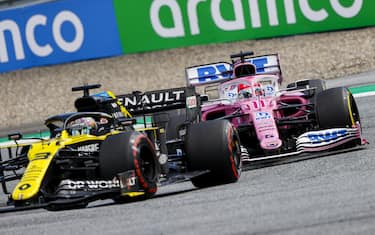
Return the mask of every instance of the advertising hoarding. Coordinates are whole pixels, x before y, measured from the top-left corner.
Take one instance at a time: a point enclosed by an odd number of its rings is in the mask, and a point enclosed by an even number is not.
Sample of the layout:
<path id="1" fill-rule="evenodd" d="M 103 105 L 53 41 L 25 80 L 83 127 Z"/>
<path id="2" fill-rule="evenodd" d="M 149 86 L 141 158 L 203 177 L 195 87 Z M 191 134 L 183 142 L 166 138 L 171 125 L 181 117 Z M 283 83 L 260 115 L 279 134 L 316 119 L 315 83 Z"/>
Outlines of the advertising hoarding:
<path id="1" fill-rule="evenodd" d="M 123 54 L 122 53 L 112 1 L 102 0 L 65 0 L 46 3 L 0 11 L 0 72 L 43 65 L 58 64 L 80 60 L 98 58 Z"/>

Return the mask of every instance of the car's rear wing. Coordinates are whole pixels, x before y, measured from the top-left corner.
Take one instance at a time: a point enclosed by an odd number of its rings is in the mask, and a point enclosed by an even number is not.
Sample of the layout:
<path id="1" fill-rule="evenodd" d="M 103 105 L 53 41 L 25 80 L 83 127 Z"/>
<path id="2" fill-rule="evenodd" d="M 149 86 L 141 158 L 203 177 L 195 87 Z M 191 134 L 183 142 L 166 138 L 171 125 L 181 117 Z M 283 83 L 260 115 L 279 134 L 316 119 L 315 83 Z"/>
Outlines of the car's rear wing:
<path id="1" fill-rule="evenodd" d="M 223 62 L 218 62 L 214 63 L 189 67 L 185 69 L 186 77 L 188 86 L 195 86 L 204 85 L 212 83 L 223 82 L 232 78 L 233 78 L 233 63 Z M 274 74 L 279 76 L 279 83 L 281 83 L 282 79 L 281 69 L 278 54 L 268 54 L 270 55 L 254 56 L 245 58 L 243 62 L 249 62 L 255 65 L 256 69 L 256 74 Z"/>
<path id="2" fill-rule="evenodd" d="M 126 109 L 134 116 L 154 113 L 178 109 L 186 109 L 187 116 L 188 120 L 194 120 L 200 112 L 200 97 L 195 91 L 195 87 L 179 87 L 176 88 L 157 90 L 143 92 L 135 91 L 129 94 L 117 95 L 116 94 L 117 98 Z"/>

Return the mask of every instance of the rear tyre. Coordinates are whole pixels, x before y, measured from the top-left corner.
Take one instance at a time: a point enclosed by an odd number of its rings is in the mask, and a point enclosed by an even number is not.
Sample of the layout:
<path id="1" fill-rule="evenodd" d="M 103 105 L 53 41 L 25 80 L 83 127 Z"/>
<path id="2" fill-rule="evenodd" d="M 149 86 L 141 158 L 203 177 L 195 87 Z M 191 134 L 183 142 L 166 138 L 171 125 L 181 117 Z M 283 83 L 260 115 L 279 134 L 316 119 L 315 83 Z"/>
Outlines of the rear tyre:
<path id="1" fill-rule="evenodd" d="M 179 129 L 181 126 L 186 120 L 186 114 L 173 114 L 175 115 L 170 115 L 169 120 L 166 126 L 166 136 L 167 140 L 175 139 L 179 138 Z"/>
<path id="2" fill-rule="evenodd" d="M 130 131 L 128 132 L 108 136 L 106 140 L 102 143 L 99 156 L 100 170 L 100 176 L 104 179 L 112 179 L 119 173 L 130 170 L 134 170 L 139 182 L 139 186 L 143 189 L 145 193 L 143 197 L 138 197 L 146 199 L 154 195 L 157 190 L 157 183 L 159 172 L 158 163 L 153 145 L 149 139 L 144 135 L 135 131 Z M 120 196 L 116 201 L 119 202 L 123 200 Z"/>
<path id="3" fill-rule="evenodd" d="M 199 188 L 207 187 L 215 185 L 230 183 L 236 182 L 239 178 L 241 173 L 241 152 L 238 134 L 228 120 L 214 120 L 190 125 L 187 131 L 186 142 L 186 148 L 188 168 L 189 171 L 208 170 L 210 171 L 208 173 L 192 178 L 193 185 Z"/>
<path id="4" fill-rule="evenodd" d="M 341 87 L 337 87 L 322 91 L 322 92 L 316 95 L 315 109 L 316 111 L 318 125 L 321 129 L 336 128 L 343 128 L 345 127 L 350 128 L 354 126 L 356 122 L 360 122 L 360 118 L 357 106 L 352 94 L 347 88 Z"/>
<path id="5" fill-rule="evenodd" d="M 179 110 L 174 110 L 170 112 L 165 113 L 165 115 L 163 115 L 157 114 L 153 116 L 153 118 L 155 125 L 160 127 L 161 125 L 164 129 L 165 127 L 167 141 L 168 140 L 170 140 L 179 138 L 179 128 L 180 128 L 182 124 L 186 122 L 186 113 L 185 109 L 177 109 Z"/>

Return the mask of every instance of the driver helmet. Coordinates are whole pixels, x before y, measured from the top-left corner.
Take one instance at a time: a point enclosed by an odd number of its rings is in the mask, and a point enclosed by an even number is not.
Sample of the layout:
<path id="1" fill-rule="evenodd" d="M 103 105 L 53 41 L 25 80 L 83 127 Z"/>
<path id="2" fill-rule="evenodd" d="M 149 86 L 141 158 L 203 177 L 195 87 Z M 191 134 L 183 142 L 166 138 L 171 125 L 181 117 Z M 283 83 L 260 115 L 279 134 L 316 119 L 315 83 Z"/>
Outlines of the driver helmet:
<path id="1" fill-rule="evenodd" d="M 87 134 L 91 134 L 95 131 L 97 130 L 97 124 L 93 117 L 83 117 L 73 121 L 70 126 L 72 129 L 72 135 Z"/>
<path id="2" fill-rule="evenodd" d="M 254 88 L 255 96 L 264 96 L 264 89 L 262 89 L 261 84 L 258 82 L 254 84 Z"/>
<path id="3" fill-rule="evenodd" d="M 237 88 L 238 92 L 239 99 L 240 98 L 251 98 L 252 96 L 252 90 L 250 85 L 246 84 L 240 83 Z"/>

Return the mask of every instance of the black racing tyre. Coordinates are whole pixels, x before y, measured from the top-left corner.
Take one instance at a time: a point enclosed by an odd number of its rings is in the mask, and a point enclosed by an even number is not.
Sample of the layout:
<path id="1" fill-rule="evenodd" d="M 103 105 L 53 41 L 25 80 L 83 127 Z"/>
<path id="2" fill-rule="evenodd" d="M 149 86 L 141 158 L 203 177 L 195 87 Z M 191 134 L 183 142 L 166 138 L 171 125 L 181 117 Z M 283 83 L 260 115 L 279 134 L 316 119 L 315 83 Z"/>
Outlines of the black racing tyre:
<path id="1" fill-rule="evenodd" d="M 116 174 L 130 170 L 134 170 L 139 182 L 140 186 L 145 192 L 144 198 L 148 198 L 155 194 L 157 190 L 157 182 L 159 174 L 159 168 L 154 148 L 152 143 L 144 134 L 134 131 L 131 131 L 109 136 L 101 143 L 101 148 L 99 156 L 99 164 L 101 178 L 106 179 L 112 179 Z"/>
<path id="2" fill-rule="evenodd" d="M 215 185 L 230 183 L 236 182 L 239 178 L 241 173 L 241 152 L 239 138 L 235 129 L 228 120 L 213 120 L 190 125 L 187 130 L 186 142 L 187 166 L 189 171 L 205 170 L 209 170 L 208 173 L 192 178 L 193 185 L 199 188 L 207 187 Z"/>
<path id="3" fill-rule="evenodd" d="M 287 88 L 290 88 L 295 87 L 295 89 L 302 89 L 311 88 L 315 88 L 315 94 L 319 93 L 326 89 L 326 85 L 324 80 L 320 79 L 309 79 L 307 80 L 302 80 L 291 83 L 287 85 Z"/>
<path id="4" fill-rule="evenodd" d="M 155 114 L 153 116 L 154 125 L 165 128 L 167 141 L 168 140 L 179 138 L 179 134 L 178 132 L 179 128 L 186 120 L 186 113 L 185 109 L 180 109 L 178 110 L 174 110 L 169 112 L 163 113 L 165 115 Z"/>
<path id="5" fill-rule="evenodd" d="M 182 114 L 174 114 L 169 116 L 169 120 L 166 126 L 166 136 L 167 140 L 169 140 L 179 138 L 179 132 L 178 134 L 179 128 L 186 120 L 186 114 L 184 113 Z"/>
<path id="6" fill-rule="evenodd" d="M 315 107 L 317 119 L 318 124 L 321 129 L 334 128 L 342 128 L 346 127 L 350 128 L 354 126 L 356 122 L 360 122 L 360 118 L 357 106 L 353 96 L 347 88 L 343 87 L 337 87 L 322 91 L 322 92 L 317 94 L 316 98 Z"/>

